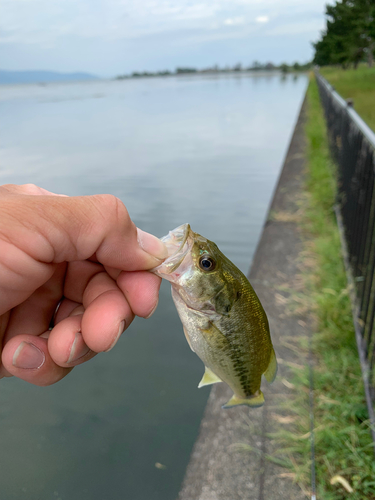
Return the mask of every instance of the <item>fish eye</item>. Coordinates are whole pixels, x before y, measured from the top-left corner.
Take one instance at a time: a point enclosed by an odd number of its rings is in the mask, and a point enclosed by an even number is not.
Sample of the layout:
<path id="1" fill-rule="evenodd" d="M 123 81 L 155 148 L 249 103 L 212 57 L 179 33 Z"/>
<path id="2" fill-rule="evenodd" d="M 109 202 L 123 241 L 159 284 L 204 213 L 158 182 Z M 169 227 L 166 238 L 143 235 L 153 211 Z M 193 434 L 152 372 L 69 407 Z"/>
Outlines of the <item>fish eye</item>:
<path id="1" fill-rule="evenodd" d="M 208 272 L 206 271 L 211 271 L 215 269 L 216 265 L 216 264 L 215 260 L 211 257 L 207 255 L 203 255 L 200 259 L 199 261 L 199 265 L 202 270 Z"/>

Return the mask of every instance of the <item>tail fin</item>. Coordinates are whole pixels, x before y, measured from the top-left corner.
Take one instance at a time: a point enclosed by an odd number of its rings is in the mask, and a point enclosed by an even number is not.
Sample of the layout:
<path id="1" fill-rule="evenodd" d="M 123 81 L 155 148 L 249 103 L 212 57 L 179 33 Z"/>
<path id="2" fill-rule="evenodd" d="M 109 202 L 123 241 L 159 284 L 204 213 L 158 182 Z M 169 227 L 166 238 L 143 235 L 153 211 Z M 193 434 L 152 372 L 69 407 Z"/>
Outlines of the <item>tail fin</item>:
<path id="1" fill-rule="evenodd" d="M 244 399 L 240 398 L 235 395 L 224 405 L 223 404 L 222 408 L 230 408 L 235 406 L 244 405 L 251 406 L 249 407 L 256 408 L 262 406 L 264 403 L 264 396 L 261 390 L 259 390 L 257 394 L 253 397 L 249 399 Z"/>

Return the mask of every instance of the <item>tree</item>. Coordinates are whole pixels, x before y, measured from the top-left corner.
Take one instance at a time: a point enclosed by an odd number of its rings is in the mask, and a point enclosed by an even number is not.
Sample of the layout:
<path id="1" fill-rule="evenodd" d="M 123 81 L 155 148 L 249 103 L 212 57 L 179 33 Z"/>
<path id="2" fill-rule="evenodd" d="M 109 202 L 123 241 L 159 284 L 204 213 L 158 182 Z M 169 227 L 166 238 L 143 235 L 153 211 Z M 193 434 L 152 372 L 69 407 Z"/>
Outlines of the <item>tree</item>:
<path id="1" fill-rule="evenodd" d="M 341 1 L 336 1 L 334 5 L 326 5 L 327 26 L 320 40 L 312 45 L 315 47 L 314 63 L 319 65 L 336 64 L 341 64 L 345 69 L 351 62 L 356 67 L 361 60 L 367 55 L 369 65 L 373 65 L 373 56 L 375 45 L 375 4 L 374 0 L 343 0 Z"/>
<path id="2" fill-rule="evenodd" d="M 359 40 L 363 53 L 367 56 L 368 64 L 371 67 L 374 63 L 375 37 L 375 4 L 374 0 L 355 0 L 355 11 L 357 18 L 355 22 Z"/>
<path id="3" fill-rule="evenodd" d="M 288 64 L 284 63 L 280 64 L 280 67 L 279 67 L 282 73 L 285 74 L 288 72 L 290 68 L 289 68 Z"/>

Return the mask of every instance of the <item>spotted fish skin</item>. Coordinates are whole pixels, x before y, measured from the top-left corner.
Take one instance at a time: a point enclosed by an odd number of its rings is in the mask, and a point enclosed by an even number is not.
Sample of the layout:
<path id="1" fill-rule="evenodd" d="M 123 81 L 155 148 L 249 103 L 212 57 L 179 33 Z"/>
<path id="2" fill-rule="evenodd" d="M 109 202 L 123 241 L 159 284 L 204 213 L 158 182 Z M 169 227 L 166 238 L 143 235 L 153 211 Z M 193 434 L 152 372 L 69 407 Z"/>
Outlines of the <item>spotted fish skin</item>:
<path id="1" fill-rule="evenodd" d="M 233 390 L 234 396 L 223 406 L 227 408 L 243 404 L 254 407 L 261 406 L 264 402 L 263 394 L 260 389 L 262 374 L 270 383 L 275 379 L 277 368 L 277 363 L 271 340 L 267 316 L 254 290 L 246 277 L 218 248 L 216 244 L 193 232 L 187 223 L 175 229 L 162 239 L 168 248 L 169 256 L 164 263 L 152 271 L 171 282 L 172 287 L 172 296 L 182 323 L 186 338 L 191 348 L 205 364 L 206 370 L 201 382 L 200 386 L 223 381 Z"/>

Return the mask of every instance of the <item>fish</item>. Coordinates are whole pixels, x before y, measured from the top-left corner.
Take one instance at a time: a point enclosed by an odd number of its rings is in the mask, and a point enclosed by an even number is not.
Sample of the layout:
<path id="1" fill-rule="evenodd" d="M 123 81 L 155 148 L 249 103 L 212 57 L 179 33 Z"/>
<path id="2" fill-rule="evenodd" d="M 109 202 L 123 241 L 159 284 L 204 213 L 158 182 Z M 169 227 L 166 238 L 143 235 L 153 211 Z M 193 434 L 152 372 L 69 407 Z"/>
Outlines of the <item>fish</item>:
<path id="1" fill-rule="evenodd" d="M 222 408 L 228 408 L 243 405 L 255 408 L 264 405 L 264 395 L 260 388 L 262 376 L 270 383 L 274 381 L 277 371 L 277 361 L 271 338 L 267 316 L 256 294 L 247 278 L 219 249 L 215 243 L 192 231 L 189 224 L 184 224 L 171 231 L 161 239 L 166 245 L 169 254 L 166 260 L 150 271 L 171 283 L 173 299 L 179 315 L 187 341 L 192 351 L 196 353 L 205 365 L 205 371 L 198 387 L 224 382 L 233 390 L 233 396 Z"/>

